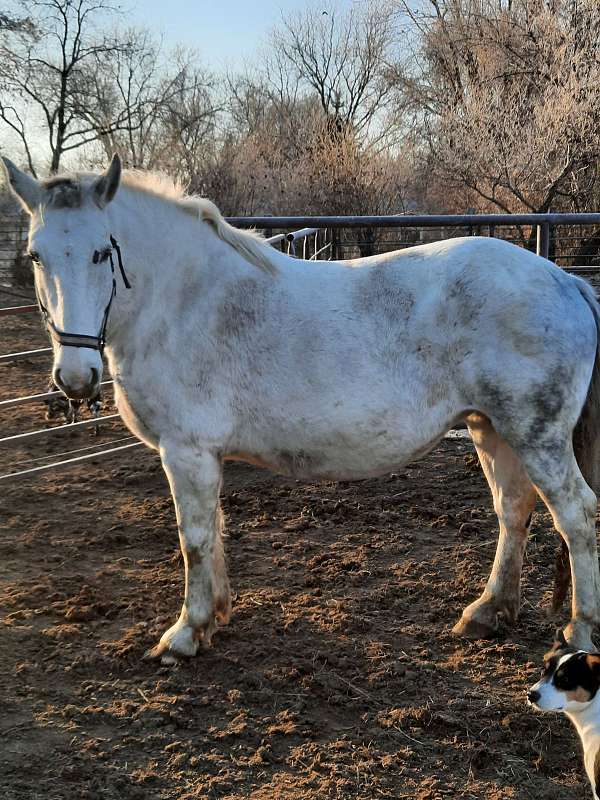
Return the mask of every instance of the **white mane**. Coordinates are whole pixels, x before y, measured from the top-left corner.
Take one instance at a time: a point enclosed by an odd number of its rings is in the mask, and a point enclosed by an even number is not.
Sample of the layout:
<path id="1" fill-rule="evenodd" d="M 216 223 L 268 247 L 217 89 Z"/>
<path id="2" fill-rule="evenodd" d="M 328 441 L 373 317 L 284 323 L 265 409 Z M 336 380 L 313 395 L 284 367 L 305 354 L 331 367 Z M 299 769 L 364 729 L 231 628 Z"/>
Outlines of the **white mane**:
<path id="1" fill-rule="evenodd" d="M 124 188 L 156 197 L 179 208 L 184 212 L 208 223 L 217 236 L 233 248 L 249 262 L 271 275 L 277 273 L 277 268 L 273 250 L 263 237 L 253 231 L 244 231 L 236 228 L 227 223 L 214 203 L 204 198 L 186 195 L 182 186 L 163 174 L 139 171 L 124 171 L 122 178 L 122 184 Z M 53 206 L 59 208 L 79 208 L 99 177 L 95 173 L 79 172 L 73 175 L 53 176 L 41 183 L 44 192 L 40 206 L 43 214 L 43 208 Z"/>
<path id="2" fill-rule="evenodd" d="M 255 266 L 270 274 L 277 274 L 277 268 L 271 247 L 260 234 L 253 231 L 246 231 L 238 229 L 226 222 L 216 205 L 206 198 L 185 194 L 183 187 L 167 176 L 155 173 L 138 171 L 124 171 L 122 183 L 124 187 L 150 194 L 174 204 L 186 213 L 191 215 L 208 224 L 220 239 L 228 244 Z"/>

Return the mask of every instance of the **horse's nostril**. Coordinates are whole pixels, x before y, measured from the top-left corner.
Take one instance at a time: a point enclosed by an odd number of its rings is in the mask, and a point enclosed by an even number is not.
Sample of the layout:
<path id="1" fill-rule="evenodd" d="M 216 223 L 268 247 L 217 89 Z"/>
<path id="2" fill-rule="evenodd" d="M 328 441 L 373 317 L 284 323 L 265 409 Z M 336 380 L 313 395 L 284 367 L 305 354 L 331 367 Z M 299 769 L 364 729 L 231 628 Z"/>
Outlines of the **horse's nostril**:
<path id="1" fill-rule="evenodd" d="M 528 700 L 532 703 L 536 703 L 540 698 L 540 692 L 536 690 L 532 690 L 528 692 L 527 696 Z"/>

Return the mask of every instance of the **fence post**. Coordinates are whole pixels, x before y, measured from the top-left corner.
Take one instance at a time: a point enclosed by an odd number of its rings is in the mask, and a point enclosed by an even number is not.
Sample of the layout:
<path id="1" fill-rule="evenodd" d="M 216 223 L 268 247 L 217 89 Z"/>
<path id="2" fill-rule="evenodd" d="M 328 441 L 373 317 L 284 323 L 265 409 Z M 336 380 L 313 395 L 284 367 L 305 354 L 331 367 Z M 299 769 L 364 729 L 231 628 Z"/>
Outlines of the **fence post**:
<path id="1" fill-rule="evenodd" d="M 331 228 L 331 260 L 338 260 L 339 255 L 338 248 L 338 240 L 339 242 L 338 233 L 338 228 Z"/>
<path id="2" fill-rule="evenodd" d="M 537 226 L 537 239 L 536 254 L 548 259 L 549 258 L 550 240 L 550 224 L 546 222 Z"/>
<path id="3" fill-rule="evenodd" d="M 467 231 L 467 235 L 469 236 L 473 236 L 475 235 L 475 231 L 474 227 L 472 223 L 471 222 L 468 226 Z M 467 214 L 470 216 L 475 215 L 475 208 L 469 207 L 467 210 Z M 443 237 L 446 238 L 448 237 Z"/>

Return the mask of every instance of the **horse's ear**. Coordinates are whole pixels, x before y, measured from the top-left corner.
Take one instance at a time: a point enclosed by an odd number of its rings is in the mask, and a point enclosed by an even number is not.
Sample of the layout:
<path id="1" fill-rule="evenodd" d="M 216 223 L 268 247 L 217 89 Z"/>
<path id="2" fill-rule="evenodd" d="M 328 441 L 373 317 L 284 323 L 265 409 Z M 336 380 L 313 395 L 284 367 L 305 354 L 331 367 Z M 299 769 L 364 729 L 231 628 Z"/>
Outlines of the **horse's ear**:
<path id="1" fill-rule="evenodd" d="M 104 208 L 114 197 L 119 186 L 120 182 L 122 168 L 120 156 L 115 152 L 108 168 L 100 177 L 96 179 L 92 187 L 92 196 L 95 202 L 100 208 Z"/>
<path id="2" fill-rule="evenodd" d="M 31 215 L 40 204 L 42 195 L 42 190 L 40 185 L 36 179 L 17 168 L 15 164 L 6 157 L 2 157 L 2 161 L 10 189 L 26 211 Z"/>

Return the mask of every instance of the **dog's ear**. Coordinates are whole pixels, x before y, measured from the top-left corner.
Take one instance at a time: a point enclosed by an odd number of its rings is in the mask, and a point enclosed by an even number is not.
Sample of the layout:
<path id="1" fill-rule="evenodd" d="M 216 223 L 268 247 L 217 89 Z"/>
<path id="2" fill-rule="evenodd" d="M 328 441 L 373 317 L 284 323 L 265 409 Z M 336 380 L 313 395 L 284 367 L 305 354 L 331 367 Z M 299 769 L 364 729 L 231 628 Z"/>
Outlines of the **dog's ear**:
<path id="1" fill-rule="evenodd" d="M 592 674 L 598 682 L 600 686 L 600 653 L 594 653 L 592 654 L 587 654 L 586 659 L 586 663 L 590 670 Z"/>
<path id="2" fill-rule="evenodd" d="M 561 628 L 557 628 L 555 632 L 553 647 L 553 650 L 558 650 L 563 649 L 569 646 L 567 641 Z"/>

